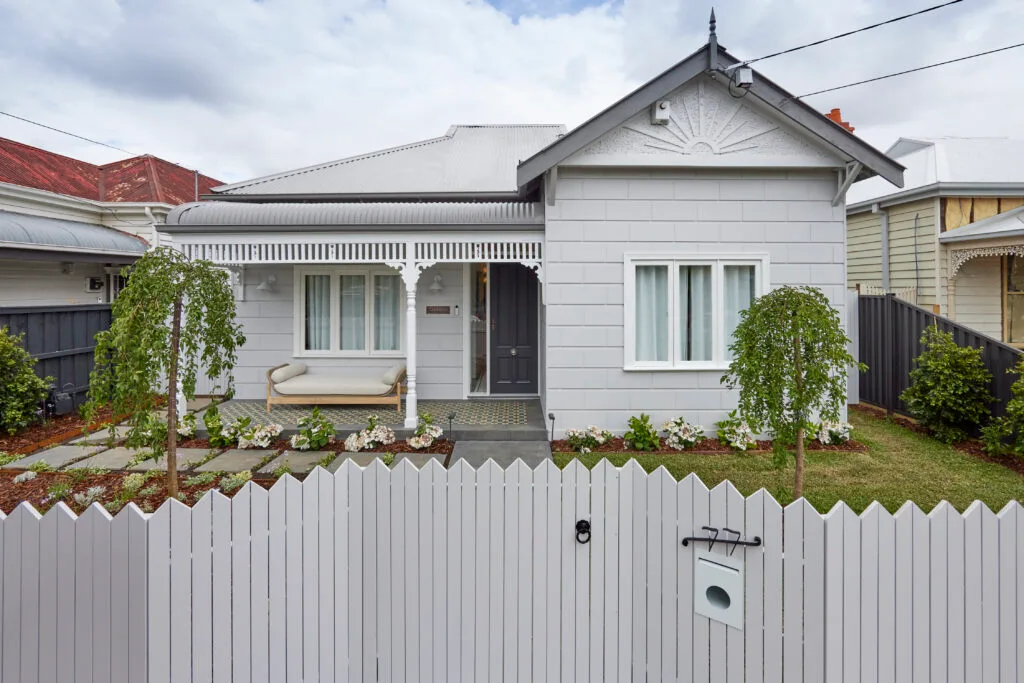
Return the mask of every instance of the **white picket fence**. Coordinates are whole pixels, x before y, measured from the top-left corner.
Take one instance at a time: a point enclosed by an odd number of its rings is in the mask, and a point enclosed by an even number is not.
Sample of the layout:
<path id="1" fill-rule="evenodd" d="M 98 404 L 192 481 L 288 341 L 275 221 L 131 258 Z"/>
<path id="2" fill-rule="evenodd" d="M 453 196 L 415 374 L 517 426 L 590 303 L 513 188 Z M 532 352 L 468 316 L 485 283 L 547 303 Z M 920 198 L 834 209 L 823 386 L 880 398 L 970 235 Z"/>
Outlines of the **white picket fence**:
<path id="1" fill-rule="evenodd" d="M 61 504 L 42 517 L 25 504 L 0 521 L 0 650 L 2 683 L 141 681 L 639 681 L 792 682 L 1021 681 L 1024 677 L 1024 510 L 1014 502 L 997 514 L 977 502 L 962 515 L 944 502 L 927 515 L 910 503 L 893 515 L 875 503 L 859 517 L 842 503 L 823 516 L 802 500 L 783 508 L 763 490 L 746 499 L 728 482 L 709 490 L 694 475 L 677 482 L 662 469 L 648 476 L 635 462 L 620 470 L 603 463 L 591 472 L 575 463 L 562 471 L 548 463 L 533 471 L 520 463 L 505 471 L 491 463 L 477 472 L 466 465 L 361 469 L 347 462 L 335 476 L 318 469 L 302 483 L 286 475 L 269 492 L 250 483 L 231 500 L 212 492 L 191 509 L 172 500 L 147 517 L 131 506 L 112 518 L 96 505 L 77 518 Z M 707 525 L 763 538 L 763 546 L 735 549 L 733 558 L 744 557 L 745 619 L 742 631 L 694 613 L 694 553 L 707 543 L 680 544 Z M 580 545 L 574 529 L 579 518 L 592 522 L 592 541 Z M 731 548 L 719 541 L 712 552 L 727 555 Z"/>

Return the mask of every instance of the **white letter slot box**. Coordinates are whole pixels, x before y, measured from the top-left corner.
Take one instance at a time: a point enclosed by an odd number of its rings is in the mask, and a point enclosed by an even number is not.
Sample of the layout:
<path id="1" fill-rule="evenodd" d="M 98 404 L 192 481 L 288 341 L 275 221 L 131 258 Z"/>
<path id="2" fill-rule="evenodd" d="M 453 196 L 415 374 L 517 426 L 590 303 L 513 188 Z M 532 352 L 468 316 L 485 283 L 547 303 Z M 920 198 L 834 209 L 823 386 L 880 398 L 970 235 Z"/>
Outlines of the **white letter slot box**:
<path id="1" fill-rule="evenodd" d="M 706 551 L 696 551 L 695 556 L 694 589 L 694 609 L 696 613 L 740 630 L 743 630 L 744 610 L 744 584 L 742 559 Z"/>

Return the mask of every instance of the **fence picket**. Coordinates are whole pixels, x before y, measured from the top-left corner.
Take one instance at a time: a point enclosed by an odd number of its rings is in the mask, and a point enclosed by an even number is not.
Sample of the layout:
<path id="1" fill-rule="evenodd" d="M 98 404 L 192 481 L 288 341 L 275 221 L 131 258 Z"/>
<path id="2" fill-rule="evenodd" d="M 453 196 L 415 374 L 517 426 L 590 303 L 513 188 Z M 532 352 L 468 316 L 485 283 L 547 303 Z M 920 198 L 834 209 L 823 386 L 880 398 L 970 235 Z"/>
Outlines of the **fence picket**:
<path id="1" fill-rule="evenodd" d="M 493 460 L 488 460 L 478 472 L 478 509 L 485 513 L 480 517 L 487 523 L 486 540 L 481 545 L 481 568 L 485 568 L 482 582 L 477 586 L 484 588 L 483 599 L 477 605 L 478 623 L 484 626 L 477 633 L 484 636 L 484 641 L 477 650 L 478 662 L 484 663 L 476 669 L 482 675 L 477 680 L 500 680 L 502 663 L 500 629 L 496 626 L 503 623 L 504 617 L 501 608 L 502 582 L 501 551 L 505 543 L 504 498 L 504 470 Z"/>
<path id="2" fill-rule="evenodd" d="M 860 629 L 860 664 L 861 680 L 865 683 L 878 683 L 879 639 L 879 607 L 879 547 L 880 521 L 884 508 L 876 502 L 870 505 L 861 517 L 861 534 L 862 548 L 859 554 L 861 582 Z"/>
<path id="3" fill-rule="evenodd" d="M 783 591 L 778 589 L 783 586 L 783 551 L 784 547 L 783 508 L 772 496 L 764 495 L 764 527 L 764 583 L 765 587 L 764 610 L 764 681 L 777 682 L 783 680 L 783 654 L 784 650 L 783 633 Z"/>
<path id="4" fill-rule="evenodd" d="M 170 528 L 170 656 L 170 679 L 172 683 L 185 683 L 191 679 L 191 591 L 192 587 L 191 560 L 191 510 L 176 499 L 170 499 L 161 506 L 169 508 Z"/>
<path id="5" fill-rule="evenodd" d="M 964 683 L 966 674 L 964 663 L 965 645 L 965 553 L 964 518 L 950 505 L 946 505 L 947 567 L 948 594 L 947 599 L 947 629 L 945 654 L 948 658 L 947 665 L 949 683 Z"/>
<path id="6" fill-rule="evenodd" d="M 727 680 L 733 683 L 743 683 L 745 664 L 744 647 L 744 632 L 738 629 L 728 627 L 726 636 L 727 666 Z M 746 525 L 745 499 L 730 481 L 726 481 L 722 483 L 726 488 L 726 508 L 728 527 L 734 530 L 742 531 Z M 728 553 L 735 557 L 739 557 L 741 551 L 732 548 Z M 746 548 L 742 549 L 745 560 Z"/>
<path id="7" fill-rule="evenodd" d="M 728 654 L 727 649 L 727 627 L 723 623 L 713 620 L 709 620 L 709 662 L 710 682 L 715 683 L 724 683 L 727 679 Z M 727 504 L 728 484 L 724 481 L 712 488 L 710 494 L 710 526 L 720 529 L 724 527 L 729 527 L 727 515 Z M 724 543 L 716 543 L 711 553 L 722 555 L 726 554 L 726 547 Z M 723 534 L 722 540 L 726 539 Z"/>
<path id="8" fill-rule="evenodd" d="M 447 578 L 447 552 L 445 546 L 448 540 L 444 532 L 446 523 L 445 494 L 447 474 L 440 460 L 431 458 L 421 471 L 428 484 L 428 495 L 426 499 L 423 533 L 420 543 L 424 553 L 429 556 L 429 565 L 421 576 L 420 589 L 424 598 L 425 619 L 423 623 L 427 634 L 427 644 L 425 650 L 427 661 L 425 671 L 434 680 L 446 680 L 446 658 L 444 638 Z M 507 564 L 512 565 L 511 556 Z"/>
<path id="9" fill-rule="evenodd" d="M 859 559 L 861 552 L 861 526 L 859 518 L 848 506 L 842 503 L 843 531 L 843 583 L 841 587 L 843 598 L 843 681 L 859 681 L 861 676 L 860 666 L 861 662 L 861 624 L 860 620 L 862 604 L 860 591 L 861 585 L 861 576 Z M 813 624 L 808 630 L 814 630 Z"/>
<path id="10" fill-rule="evenodd" d="M 655 632 L 656 638 L 660 636 L 662 659 L 660 668 L 663 680 L 676 680 L 680 637 L 679 628 L 679 574 L 680 562 L 689 558 L 689 554 L 683 555 L 678 518 L 679 485 L 674 476 L 664 470 L 664 475 L 658 483 L 662 489 L 661 502 L 661 510 L 655 513 L 661 520 L 662 528 L 660 536 L 657 540 L 662 547 L 661 587 L 662 603 L 662 621 Z M 603 561 L 595 555 L 593 564 L 595 569 Z M 597 486 L 591 488 L 593 497 L 597 495 Z M 744 500 L 740 496 L 741 506 Z"/>
<path id="11" fill-rule="evenodd" d="M 251 559 L 251 589 L 249 597 L 248 617 L 250 621 L 250 641 L 251 673 L 253 683 L 265 683 L 271 680 L 270 671 L 271 634 L 270 627 L 270 558 L 271 500 L 270 491 L 250 482 L 245 485 L 249 494 L 250 551 Z M 281 640 L 274 643 L 276 656 L 280 654 Z"/>
<path id="12" fill-rule="evenodd" d="M 931 680 L 937 683 L 945 683 L 948 679 L 948 654 L 947 647 L 949 583 L 947 558 L 948 554 L 948 524 L 950 504 L 943 500 L 928 515 L 930 556 L 928 560 L 930 579 L 930 629 L 929 640 L 932 645 L 929 668 Z"/>
<path id="13" fill-rule="evenodd" d="M 746 500 L 746 515 L 743 530 L 745 538 L 752 540 L 755 536 L 762 539 L 762 546 L 755 548 L 747 548 L 745 552 L 745 580 L 746 620 L 743 634 L 745 651 L 745 680 L 749 683 L 761 683 L 764 679 L 765 595 L 765 551 L 764 507 L 767 494 L 763 487 Z M 779 539 L 772 539 L 777 543 Z"/>
<path id="14" fill-rule="evenodd" d="M 251 660 L 251 640 L 254 627 L 251 617 L 252 592 L 256 583 L 256 564 L 261 560 L 252 550 L 252 537 L 255 532 L 251 530 L 251 491 L 256 485 L 249 481 L 230 499 L 231 561 L 231 624 L 231 648 L 234 680 L 247 682 L 254 679 Z"/>
<path id="15" fill-rule="evenodd" d="M 60 554 L 58 539 L 58 518 L 64 514 L 59 503 L 42 516 L 39 526 L 40 542 L 39 595 L 39 681 L 57 681 L 58 642 L 57 644 L 58 618 L 65 617 L 68 611 L 58 604 L 59 584 L 57 579 Z M 122 673 L 115 668 L 112 673 L 112 680 L 116 683 L 128 683 L 127 669 Z M 3 539 L 4 516 L 0 511 L 0 539 Z M 0 603 L 4 602 L 2 596 L 3 588 L 0 580 Z M 127 642 L 128 633 L 124 632 L 124 639 L 118 642 Z M 127 619 L 123 625 L 126 629 L 128 625 Z M 0 540 L 0 549 L 4 543 Z M 124 542 L 128 541 L 126 536 Z"/>
<path id="16" fill-rule="evenodd" d="M 192 680 L 196 683 L 209 683 L 212 679 L 213 652 L 212 646 L 213 632 L 212 604 L 213 600 L 212 569 L 212 530 L 213 524 L 212 493 L 207 492 L 191 509 L 191 562 L 192 654 Z"/>
<path id="17" fill-rule="evenodd" d="M 334 478 L 321 467 L 316 467 L 310 476 L 318 488 L 318 534 L 317 538 L 319 569 L 318 578 L 319 602 L 317 606 L 317 633 L 311 636 L 317 638 L 319 655 L 318 667 L 320 680 L 335 681 L 335 654 L 333 650 L 335 641 L 335 621 L 334 616 L 335 592 L 335 564 L 338 560 L 335 548 L 335 526 L 337 522 L 335 515 L 335 493 Z"/>
<path id="18" fill-rule="evenodd" d="M 557 613 L 552 607 L 560 602 L 560 579 L 563 569 L 557 527 L 550 522 L 560 517 L 560 473 L 551 461 L 544 461 L 535 471 L 535 516 L 534 523 L 537 552 L 533 573 L 539 577 L 550 577 L 550 580 L 540 582 L 541 590 L 534 592 L 534 631 L 535 645 L 533 671 L 534 680 L 554 683 L 560 680 L 560 667 L 558 646 L 560 634 Z"/>
<path id="19" fill-rule="evenodd" d="M 782 574 L 783 596 L 783 680 L 803 681 L 803 535 L 804 507 L 809 504 L 802 498 L 785 507 L 783 514 L 784 545 Z M 837 608 L 830 587 L 826 585 L 826 609 L 831 615 L 831 622 L 835 623 L 841 614 L 841 605 Z M 830 662 L 833 647 L 831 632 L 826 634 L 826 661 Z M 826 521 L 826 542 L 830 539 L 833 526 L 831 512 Z M 832 667 L 829 663 L 826 672 L 829 676 L 826 680 L 836 680 L 830 676 Z M 835 552 L 830 543 L 828 549 Z"/>
<path id="20" fill-rule="evenodd" d="M 999 681 L 1016 682 L 1019 676 L 1017 659 L 1020 655 L 1017 651 L 1017 629 L 1022 627 L 1017 622 L 1016 606 L 1018 599 L 1017 594 L 1020 589 L 1017 583 L 1017 568 L 1016 543 L 1022 530 L 1018 528 L 1019 520 L 1018 516 L 1019 504 L 1011 501 L 998 513 L 999 533 L 999 603 L 1000 607 L 999 630 L 999 650 L 1000 654 Z"/>
<path id="21" fill-rule="evenodd" d="M 710 680 L 710 620 L 693 612 L 692 619 L 693 645 L 692 656 L 692 680 L 697 681 Z M 691 479 L 692 487 L 692 530 L 689 535 L 703 536 L 707 533 L 702 531 L 702 527 L 710 524 L 710 492 L 699 478 L 695 476 Z M 702 544 L 693 544 L 693 556 L 699 548 L 707 548 Z M 691 596 L 693 590 L 691 581 Z M 690 562 L 694 561 L 691 555 Z"/>
<path id="22" fill-rule="evenodd" d="M 505 616 L 503 632 L 502 680 L 519 680 L 520 639 L 523 635 L 520 612 L 517 604 L 523 595 L 530 595 L 530 589 L 521 585 L 522 564 L 523 556 L 529 552 L 530 542 L 523 530 L 524 517 L 529 504 L 529 499 L 522 483 L 529 475 L 529 469 L 518 458 L 505 473 L 506 533 L 501 552 L 504 559 L 503 570 L 502 611 Z"/>
<path id="23" fill-rule="evenodd" d="M 268 658 L 268 677 L 270 681 L 286 681 L 288 676 L 286 665 L 288 653 L 286 599 L 286 572 L 285 561 L 287 552 L 286 535 L 286 477 L 282 477 L 270 488 L 267 508 L 268 518 L 268 639 L 268 646 L 273 646 L 274 656 Z M 259 609 L 254 600 L 253 610 Z"/>
<path id="24" fill-rule="evenodd" d="M 75 569 L 73 582 L 74 592 L 74 608 L 72 618 L 74 625 L 74 650 L 67 652 L 68 657 L 73 654 L 76 680 L 91 676 L 95 652 L 94 648 L 92 615 L 93 609 L 92 591 L 94 564 L 93 558 L 94 546 L 94 527 L 98 520 L 94 507 L 85 511 L 76 521 L 74 526 L 75 542 L 74 565 Z M 15 666 L 17 661 L 17 644 L 21 638 L 19 633 L 11 657 Z"/>
<path id="25" fill-rule="evenodd" d="M 449 549 L 450 589 L 448 620 L 448 681 L 473 681 L 473 634 L 471 614 L 473 578 L 467 560 L 465 544 L 452 543 Z M 464 539 L 469 538 L 474 511 L 475 493 L 475 470 L 464 460 L 459 460 L 448 473 L 448 533 L 453 538 Z M 539 548 L 542 539 L 535 532 L 534 537 Z M 534 650 L 535 655 L 542 649 L 539 643 Z"/>
<path id="26" fill-rule="evenodd" d="M 907 502 L 894 514 L 895 555 L 895 679 L 901 682 L 910 681 L 913 674 L 913 659 L 912 654 L 914 625 L 912 608 L 913 596 L 913 512 L 916 508 L 911 502 Z"/>
<path id="27" fill-rule="evenodd" d="M 929 602 L 931 586 L 930 555 L 930 537 L 929 520 L 923 511 L 915 505 L 911 508 L 913 523 L 913 618 L 913 680 L 917 683 L 929 683 L 931 676 L 929 640 L 930 632 L 930 609 Z"/>
<path id="28" fill-rule="evenodd" d="M 825 679 L 825 636 L 831 615 L 826 619 L 825 604 L 826 564 L 825 543 L 825 520 L 814 508 L 811 504 L 804 500 L 803 511 L 803 532 L 804 536 L 803 551 L 804 558 L 803 617 L 804 650 L 803 667 L 805 681 L 821 681 Z M 855 521 L 856 516 L 849 512 Z"/>
<path id="29" fill-rule="evenodd" d="M 675 554 L 671 544 L 666 550 L 663 537 L 665 521 L 663 513 L 667 479 L 674 485 L 676 479 L 663 467 L 659 467 L 648 478 L 648 495 L 646 500 L 649 511 L 645 527 L 646 543 L 639 550 L 646 560 L 648 575 L 645 605 L 647 620 L 645 626 L 647 651 L 638 658 L 640 664 L 646 667 L 647 680 L 663 680 L 664 659 L 668 656 L 663 639 L 663 621 L 668 618 L 666 604 L 670 598 L 664 592 L 665 583 L 663 579 L 664 559 L 665 554 Z"/>
<path id="30" fill-rule="evenodd" d="M 964 604 L 965 608 L 964 633 L 964 662 L 966 671 L 983 672 L 982 628 L 982 517 L 986 508 L 980 501 L 976 501 L 964 512 Z"/>
<path id="31" fill-rule="evenodd" d="M 285 553 L 284 566 L 286 635 L 287 643 L 285 648 L 287 681 L 299 682 L 303 680 L 304 649 L 303 636 L 303 555 L 302 551 L 303 533 L 303 523 L 302 486 L 294 477 L 287 475 L 279 478 L 279 483 L 283 483 L 285 494 Z"/>
<path id="32" fill-rule="evenodd" d="M 299 486 L 301 494 L 302 517 L 301 558 L 302 556 L 301 589 L 302 622 L 301 635 L 303 656 L 302 671 L 302 680 L 320 680 L 319 624 L 320 589 L 319 526 L 321 522 L 319 498 L 320 491 L 319 482 L 320 473 L 316 471 L 307 476 Z"/>
<path id="33" fill-rule="evenodd" d="M 212 668 L 212 680 L 216 683 L 231 680 L 231 590 L 231 513 L 230 500 L 218 491 L 214 489 L 209 495 L 211 499 L 212 528 L 211 532 L 212 552 L 212 603 L 211 607 L 212 633 L 211 647 L 213 651 Z M 248 586 L 243 590 L 248 596 Z"/>
<path id="34" fill-rule="evenodd" d="M 593 574 L 591 578 L 591 610 L 589 639 L 594 653 L 590 667 L 591 678 L 596 683 L 603 683 L 606 679 L 609 661 L 614 655 L 612 641 L 606 638 L 612 627 L 611 622 L 614 618 L 614 604 L 610 587 L 616 573 L 613 567 L 617 562 L 617 530 L 613 526 L 614 522 L 609 508 L 613 483 L 611 476 L 615 470 L 606 459 L 601 459 L 591 473 L 592 486 L 591 499 L 591 523 L 594 534 L 591 541 L 593 562 Z"/>

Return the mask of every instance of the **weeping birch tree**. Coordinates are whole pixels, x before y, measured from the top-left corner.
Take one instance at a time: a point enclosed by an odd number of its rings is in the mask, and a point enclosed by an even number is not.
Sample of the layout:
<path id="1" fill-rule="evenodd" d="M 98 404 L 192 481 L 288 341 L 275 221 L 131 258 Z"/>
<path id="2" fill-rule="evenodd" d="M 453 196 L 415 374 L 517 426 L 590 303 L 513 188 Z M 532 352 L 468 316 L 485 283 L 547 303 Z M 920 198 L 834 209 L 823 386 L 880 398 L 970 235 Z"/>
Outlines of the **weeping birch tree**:
<path id="1" fill-rule="evenodd" d="M 208 377 L 228 377 L 226 389 L 230 390 L 237 349 L 246 342 L 236 318 L 235 302 L 227 274 L 208 261 L 190 259 L 174 249 L 159 247 L 151 250 L 131 266 L 127 284 L 112 304 L 113 320 L 110 329 L 96 335 L 96 364 L 90 378 L 89 401 L 85 410 L 91 415 L 102 406 L 108 406 L 115 416 L 127 415 L 128 443 L 147 444 L 159 453 L 164 444 L 154 443 L 152 415 L 164 396 L 167 410 L 166 440 L 167 484 L 168 496 L 176 496 L 178 487 L 177 465 L 178 389 L 186 400 L 194 399 L 197 377 L 202 370 Z"/>
<path id="2" fill-rule="evenodd" d="M 772 432 L 776 464 L 785 465 L 788 448 L 795 447 L 794 499 L 803 496 L 805 433 L 815 415 L 822 420 L 837 422 L 846 399 L 847 371 L 851 366 L 866 367 L 858 364 L 848 351 L 849 341 L 841 329 L 839 315 L 821 291 L 812 287 L 785 287 L 776 289 L 758 299 L 743 313 L 730 347 L 734 359 L 722 381 L 730 388 L 739 388 L 739 408 L 743 417 L 755 432 L 766 429 Z"/>

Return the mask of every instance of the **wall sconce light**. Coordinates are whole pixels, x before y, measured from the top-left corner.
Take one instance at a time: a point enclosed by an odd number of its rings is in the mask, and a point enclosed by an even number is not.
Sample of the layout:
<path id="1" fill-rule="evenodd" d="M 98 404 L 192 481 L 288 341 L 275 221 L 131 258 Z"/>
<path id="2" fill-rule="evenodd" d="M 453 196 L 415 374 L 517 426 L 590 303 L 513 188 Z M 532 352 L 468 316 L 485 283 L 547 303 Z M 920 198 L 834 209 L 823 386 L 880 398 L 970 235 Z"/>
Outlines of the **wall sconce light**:
<path id="1" fill-rule="evenodd" d="M 74 264 L 70 262 L 62 262 L 60 265 L 61 273 L 65 275 L 69 275 L 73 273 Z"/>
<path id="2" fill-rule="evenodd" d="M 429 287 L 430 291 L 435 294 L 442 292 L 444 287 L 442 277 L 440 274 L 434 276 L 433 281 Z"/>
<path id="3" fill-rule="evenodd" d="M 272 292 L 276 291 L 276 284 L 277 280 L 276 276 L 271 274 L 262 278 L 256 289 L 259 291 L 268 292 Z"/>

